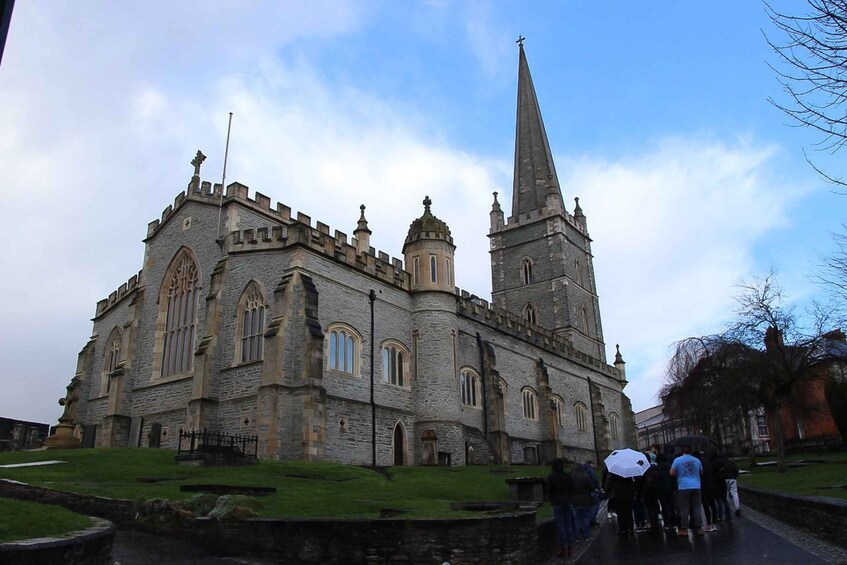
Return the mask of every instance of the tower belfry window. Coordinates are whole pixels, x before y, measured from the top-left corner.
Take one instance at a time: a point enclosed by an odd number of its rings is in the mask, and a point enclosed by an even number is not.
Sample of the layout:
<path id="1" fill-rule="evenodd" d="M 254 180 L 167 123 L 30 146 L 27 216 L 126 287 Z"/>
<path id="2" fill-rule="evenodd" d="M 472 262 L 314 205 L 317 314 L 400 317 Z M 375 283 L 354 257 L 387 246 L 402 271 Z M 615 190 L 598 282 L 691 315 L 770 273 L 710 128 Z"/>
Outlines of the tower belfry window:
<path id="1" fill-rule="evenodd" d="M 527 322 L 531 324 L 536 324 L 536 312 L 534 308 L 531 304 L 527 304 L 524 311 L 524 316 Z"/>
<path id="2" fill-rule="evenodd" d="M 532 284 L 533 282 L 532 262 L 528 259 L 524 259 L 522 263 L 521 272 L 523 285 L 527 285 Z"/>

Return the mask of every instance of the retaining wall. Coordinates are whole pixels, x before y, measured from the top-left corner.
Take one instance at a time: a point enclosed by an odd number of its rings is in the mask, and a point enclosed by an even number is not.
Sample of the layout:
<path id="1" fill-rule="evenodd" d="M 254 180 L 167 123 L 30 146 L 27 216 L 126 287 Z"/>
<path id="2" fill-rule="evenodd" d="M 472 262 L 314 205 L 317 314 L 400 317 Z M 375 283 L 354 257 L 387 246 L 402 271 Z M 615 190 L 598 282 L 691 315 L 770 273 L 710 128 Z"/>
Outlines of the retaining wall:
<path id="1" fill-rule="evenodd" d="M 551 519 L 537 525 L 535 511 L 528 511 L 459 519 L 382 519 L 360 520 L 310 519 L 291 520 L 259 519 L 225 522 L 203 517 L 184 522 L 161 535 L 180 535 L 198 540 L 221 556 L 253 556 L 267 558 L 279 563 L 328 564 L 427 563 L 522 565 L 546 561 L 556 549 Z M 132 501 L 110 499 L 57 491 L 13 481 L 0 479 L 0 496 L 57 504 L 80 512 L 107 517 L 122 525 L 139 527 L 135 521 L 136 507 Z M 74 562 L 59 559 L 52 563 Z"/>
<path id="2" fill-rule="evenodd" d="M 847 548 L 847 500 L 824 497 L 811 497 L 772 492 L 751 487 L 743 487 L 739 485 L 738 488 L 742 506 L 748 506 L 785 523 L 803 530 L 823 540 Z"/>
<path id="3" fill-rule="evenodd" d="M 110 521 L 95 518 L 95 524 L 86 530 L 71 532 L 60 537 L 30 539 L 0 544 L 0 563 L 7 565 L 110 565 L 114 538 L 116 528 Z"/>

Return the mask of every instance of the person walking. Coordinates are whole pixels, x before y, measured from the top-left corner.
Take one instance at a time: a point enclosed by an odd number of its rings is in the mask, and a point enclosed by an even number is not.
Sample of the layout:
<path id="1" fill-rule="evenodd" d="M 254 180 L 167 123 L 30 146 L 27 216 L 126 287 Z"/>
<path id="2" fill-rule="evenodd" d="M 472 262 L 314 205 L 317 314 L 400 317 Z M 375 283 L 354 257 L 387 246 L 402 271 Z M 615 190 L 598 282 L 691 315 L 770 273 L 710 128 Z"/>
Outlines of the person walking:
<path id="1" fill-rule="evenodd" d="M 717 522 L 730 522 L 732 517 L 727 498 L 728 492 L 726 477 L 727 464 L 728 460 L 727 456 L 723 453 L 719 453 L 715 460 L 715 483 L 717 510 Z"/>
<path id="2" fill-rule="evenodd" d="M 601 497 L 601 487 L 595 470 L 593 461 L 588 460 L 583 464 L 583 469 L 591 481 L 594 488 L 591 494 L 592 505 L 589 511 L 588 519 L 591 526 L 595 526 L 600 525 L 596 518 L 599 512 Z"/>
<path id="3" fill-rule="evenodd" d="M 565 463 L 563 459 L 554 459 L 551 464 L 552 470 L 546 480 L 548 496 L 553 509 L 555 522 L 558 548 L 557 556 L 567 558 L 572 556 L 572 548 L 574 541 L 574 513 L 572 503 L 574 487 L 571 476 L 565 472 Z"/>
<path id="4" fill-rule="evenodd" d="M 688 536 L 688 528 L 693 527 L 698 535 L 703 535 L 702 499 L 700 490 L 703 468 L 701 462 L 692 455 L 692 447 L 685 444 L 682 448 L 682 454 L 673 461 L 670 472 L 677 479 L 680 527 L 677 533 L 678 536 Z"/>
<path id="5" fill-rule="evenodd" d="M 593 505 L 592 497 L 592 493 L 596 490 L 582 465 L 575 463 L 571 473 L 571 477 L 573 484 L 573 492 L 572 501 L 575 513 L 575 537 L 577 542 L 582 541 L 587 541 L 590 537 L 590 512 Z"/>
<path id="6" fill-rule="evenodd" d="M 634 537 L 633 512 L 633 507 L 636 490 L 634 479 L 630 478 L 626 478 L 610 472 L 606 476 L 604 483 L 604 488 L 608 495 L 611 506 L 617 515 L 618 529 L 618 535 L 622 537 Z"/>
<path id="7" fill-rule="evenodd" d="M 727 458 L 723 464 L 723 469 L 722 474 L 726 484 L 728 496 L 732 500 L 736 516 L 741 516 L 741 511 L 740 502 L 737 489 L 737 478 L 739 474 L 738 468 L 734 460 Z"/>
<path id="8" fill-rule="evenodd" d="M 657 494 L 661 508 L 662 518 L 665 530 L 675 530 L 678 525 L 678 519 L 676 511 L 676 482 L 670 473 L 671 465 L 666 454 L 661 453 L 657 455 L 656 475 L 654 480 Z"/>
<path id="9" fill-rule="evenodd" d="M 718 516 L 716 498 L 717 494 L 716 481 L 716 468 L 712 454 L 701 453 L 699 458 L 703 466 L 701 478 L 701 500 L 706 523 L 703 530 L 707 532 L 717 531 L 716 523 L 720 521 Z"/>

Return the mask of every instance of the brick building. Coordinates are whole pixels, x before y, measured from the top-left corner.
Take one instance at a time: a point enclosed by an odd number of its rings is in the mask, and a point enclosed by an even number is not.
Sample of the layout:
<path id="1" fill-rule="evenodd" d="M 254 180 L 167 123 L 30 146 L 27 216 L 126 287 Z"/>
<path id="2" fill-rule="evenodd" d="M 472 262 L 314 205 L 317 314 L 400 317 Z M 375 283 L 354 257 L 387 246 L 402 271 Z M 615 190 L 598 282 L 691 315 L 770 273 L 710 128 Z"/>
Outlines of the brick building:
<path id="1" fill-rule="evenodd" d="M 586 218 L 577 200 L 572 214 L 566 210 L 524 51 L 520 46 L 515 167 L 511 214 L 506 217 L 495 194 L 489 214 L 493 295 L 491 303 L 454 287 L 454 242 L 448 226 L 434 215 L 438 205 L 425 197 L 423 215 L 411 222 L 401 260 L 373 250 L 364 206 L 351 213 L 352 237 L 290 209 L 236 182 L 224 188 L 200 180 L 201 152 L 197 153 L 189 187 L 148 226 L 142 270 L 96 306 L 93 335 L 82 350 L 64 404 L 58 436 L 75 437 L 85 446 L 176 445 L 179 430 L 202 429 L 259 436 L 259 457 L 337 461 L 356 464 L 442 464 L 538 462 L 561 456 L 573 458 L 601 457 L 610 450 L 635 443 L 635 427 L 619 350 L 613 365 L 607 363 Z"/>

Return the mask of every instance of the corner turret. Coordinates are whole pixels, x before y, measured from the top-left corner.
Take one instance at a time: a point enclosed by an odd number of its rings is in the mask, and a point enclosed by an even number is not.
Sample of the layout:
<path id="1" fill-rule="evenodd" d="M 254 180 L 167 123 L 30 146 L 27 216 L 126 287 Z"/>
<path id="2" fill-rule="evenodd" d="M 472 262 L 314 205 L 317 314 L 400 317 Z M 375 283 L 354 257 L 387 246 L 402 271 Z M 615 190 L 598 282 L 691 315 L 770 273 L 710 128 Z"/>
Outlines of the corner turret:
<path id="1" fill-rule="evenodd" d="M 372 232 L 368 227 L 368 223 L 365 217 L 365 211 L 366 207 L 363 203 L 360 207 L 361 212 L 357 227 L 353 233 L 356 240 L 356 252 L 358 256 L 369 251 L 370 245 L 370 241 L 369 239 Z"/>
<path id="2" fill-rule="evenodd" d="M 626 386 L 628 383 L 626 379 L 625 364 L 626 364 L 622 357 L 619 344 L 616 344 L 616 353 L 615 357 L 614 366 L 620 373 L 620 380 L 622 384 L 622 388 Z"/>
<path id="3" fill-rule="evenodd" d="M 492 232 L 503 229 L 504 225 L 504 215 L 497 198 L 498 192 L 493 192 L 494 200 L 490 214 L 490 229 Z"/>
<path id="4" fill-rule="evenodd" d="M 425 210 L 423 215 L 412 222 L 403 246 L 406 268 L 412 273 L 410 291 L 427 291 L 438 290 L 454 293 L 454 255 L 455 249 L 448 225 L 433 215 L 430 209 L 432 202 L 427 195 L 423 202 Z"/>

